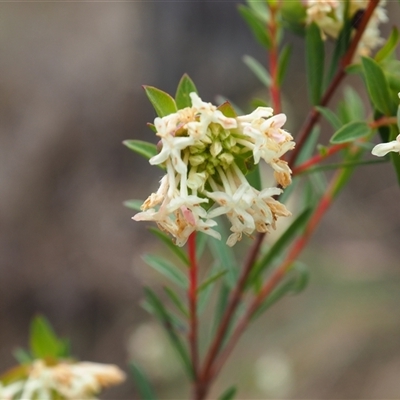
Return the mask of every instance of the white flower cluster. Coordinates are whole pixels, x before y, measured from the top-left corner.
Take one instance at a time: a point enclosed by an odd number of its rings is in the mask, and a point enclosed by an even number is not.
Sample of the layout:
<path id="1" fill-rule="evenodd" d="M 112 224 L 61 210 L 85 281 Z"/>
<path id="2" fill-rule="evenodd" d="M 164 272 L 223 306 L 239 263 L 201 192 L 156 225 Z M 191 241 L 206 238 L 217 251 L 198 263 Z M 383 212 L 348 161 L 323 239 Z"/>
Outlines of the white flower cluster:
<path id="1" fill-rule="evenodd" d="M 151 165 L 165 165 L 166 175 L 161 179 L 158 191 L 151 194 L 141 207 L 143 211 L 132 217 L 137 221 L 155 221 L 162 230 L 171 234 L 177 246 L 183 246 L 193 231 L 202 231 L 220 240 L 220 234 L 212 228 L 216 226 L 215 217 L 225 214 L 230 221 L 232 233 L 228 239 L 227 244 L 232 247 L 244 234 L 250 236 L 254 231 L 267 232 L 270 227 L 275 228 L 275 221 L 280 216 L 287 216 L 291 213 L 280 203 L 271 197 L 281 193 L 282 189 L 275 187 L 258 191 L 249 184 L 240 166 L 246 162 L 258 164 L 261 158 L 273 168 L 278 184 L 285 188 L 291 181 L 291 171 L 286 162 L 280 159 L 287 151 L 295 147 L 292 136 L 281 128 L 286 121 L 284 113 L 273 116 L 273 109 L 266 107 L 260 107 L 250 114 L 233 118 L 226 117 L 216 106 L 202 101 L 196 93 L 190 93 L 192 107 L 188 107 L 162 118 L 156 118 L 154 123 L 161 141 L 161 152 L 149 160 Z M 210 208 L 214 201 L 216 206 Z"/>
<path id="2" fill-rule="evenodd" d="M 87 362 L 74 363 L 62 362 L 52 366 L 48 366 L 44 360 L 36 360 L 30 365 L 27 379 L 16 381 L 4 386 L 0 382 L 0 400 L 32 400 L 36 399 L 45 400 L 61 399 L 68 400 L 92 400 L 96 399 L 95 395 L 104 387 L 110 386 L 121 383 L 125 379 L 125 375 L 117 366 Z"/>
<path id="3" fill-rule="evenodd" d="M 335 0 L 304 0 L 307 7 L 307 24 L 314 22 L 321 28 L 321 33 L 324 39 L 328 36 L 333 38 L 337 38 L 343 26 L 343 14 L 345 5 L 345 1 Z M 384 39 L 380 35 L 379 24 L 389 21 L 384 7 L 386 0 L 381 0 L 379 5 L 375 9 L 358 45 L 357 52 L 357 56 L 366 56 L 370 55 L 371 51 L 384 43 Z M 350 0 L 349 9 L 349 17 L 355 19 L 360 19 L 361 17 L 358 13 L 363 11 L 368 7 L 369 0 Z M 356 25 L 358 21 L 353 21 Z"/>

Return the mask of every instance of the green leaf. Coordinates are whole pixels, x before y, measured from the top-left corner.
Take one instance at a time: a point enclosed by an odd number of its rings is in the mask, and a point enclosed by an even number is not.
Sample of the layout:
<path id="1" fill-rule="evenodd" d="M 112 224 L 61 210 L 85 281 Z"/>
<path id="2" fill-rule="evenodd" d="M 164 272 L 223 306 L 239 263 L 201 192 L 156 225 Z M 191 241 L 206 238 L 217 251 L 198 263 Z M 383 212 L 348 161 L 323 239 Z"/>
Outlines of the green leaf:
<path id="1" fill-rule="evenodd" d="M 282 25 L 285 28 L 300 36 L 304 36 L 305 30 L 306 9 L 300 0 L 292 0 L 290 1 L 282 1 L 280 4 L 281 9 Z"/>
<path id="2" fill-rule="evenodd" d="M 126 146 L 131 150 L 141 155 L 147 159 L 149 159 L 156 155 L 158 153 L 156 145 L 155 145 L 151 143 L 139 140 L 126 140 L 122 142 Z"/>
<path id="3" fill-rule="evenodd" d="M 130 200 L 124 201 L 123 204 L 126 207 L 140 212 L 141 210 L 142 212 L 141 207 L 143 203 L 143 200 L 132 199 Z"/>
<path id="4" fill-rule="evenodd" d="M 324 60 L 325 56 L 324 45 L 321 35 L 320 29 L 314 22 L 306 28 L 306 66 L 308 82 L 308 87 L 311 103 L 315 105 L 319 104 L 322 95 L 324 70 Z"/>
<path id="5" fill-rule="evenodd" d="M 227 272 L 226 268 L 225 270 L 219 271 L 210 277 L 208 278 L 198 287 L 197 292 L 200 293 L 204 290 L 210 285 L 214 283 L 221 277 L 227 273 Z"/>
<path id="6" fill-rule="evenodd" d="M 186 266 L 189 266 L 190 264 L 187 254 L 179 247 L 175 245 L 170 237 L 165 233 L 156 228 L 149 228 L 149 231 L 165 244 Z"/>
<path id="7" fill-rule="evenodd" d="M 364 137 L 371 133 L 371 129 L 368 124 L 364 121 L 353 121 L 343 126 L 337 131 L 335 133 L 329 141 L 333 144 L 337 144 L 349 142 L 353 141 L 359 138 Z"/>
<path id="8" fill-rule="evenodd" d="M 193 92 L 198 93 L 197 89 L 194 83 L 187 74 L 184 74 L 179 82 L 175 97 L 176 105 L 178 109 L 182 109 L 187 107 L 191 107 L 192 105 L 191 99 L 189 95 Z"/>
<path id="9" fill-rule="evenodd" d="M 226 245 L 224 241 L 218 240 L 214 238 L 210 238 L 209 242 L 211 253 L 212 251 L 213 256 L 223 268 L 228 270 L 228 273 L 226 275 L 226 280 L 230 287 L 233 287 L 236 283 L 238 268 L 235 255 L 232 248 Z M 222 237 L 225 237 L 224 233 L 225 233 L 221 223 L 218 226 L 218 231 L 220 231 Z"/>
<path id="10" fill-rule="evenodd" d="M 181 340 L 174 329 L 171 317 L 163 305 L 161 301 L 150 288 L 146 287 L 144 289 L 147 301 L 152 306 L 155 313 L 165 328 L 171 342 L 171 343 L 179 355 L 187 373 L 188 373 L 190 377 L 193 377 L 193 371 L 190 359 L 187 350 L 183 344 Z"/>
<path id="11" fill-rule="evenodd" d="M 223 282 L 219 290 L 217 303 L 215 308 L 214 319 L 212 327 L 212 334 L 216 334 L 215 333 L 220 325 L 222 319 L 228 303 L 229 296 L 231 291 L 229 286 L 224 282 Z"/>
<path id="12" fill-rule="evenodd" d="M 248 285 L 252 285 L 257 279 L 267 268 L 271 266 L 272 261 L 277 257 L 287 248 L 289 244 L 298 233 L 304 228 L 310 217 L 313 210 L 309 208 L 304 210 L 293 222 L 274 244 L 264 256 L 256 263 L 251 272 L 247 282 Z"/>
<path id="13" fill-rule="evenodd" d="M 265 23 L 255 11 L 243 5 L 239 5 L 238 10 L 241 15 L 249 26 L 253 33 L 257 41 L 264 47 L 268 49 L 272 47 L 270 38 L 267 31 Z"/>
<path id="14" fill-rule="evenodd" d="M 129 364 L 131 374 L 136 385 L 136 389 L 140 396 L 144 400 L 158 400 L 152 388 L 148 379 L 140 367 L 134 361 Z"/>
<path id="15" fill-rule="evenodd" d="M 302 292 L 307 286 L 309 282 L 309 271 L 307 267 L 304 263 L 298 262 L 296 262 L 292 268 L 292 270 L 296 275 L 292 282 L 292 286 L 290 290 L 292 294 L 298 294 Z"/>
<path id="16" fill-rule="evenodd" d="M 250 56 L 246 55 L 242 57 L 243 61 L 249 68 L 260 81 L 261 83 L 267 87 L 271 87 L 271 77 L 269 73 L 260 62 L 259 62 L 254 58 Z"/>
<path id="17" fill-rule="evenodd" d="M 148 254 L 143 256 L 142 255 L 142 259 L 150 266 L 165 276 L 173 282 L 178 285 L 185 289 L 188 287 L 188 280 L 185 274 L 184 274 L 173 264 L 164 258 L 153 255 Z"/>
<path id="18" fill-rule="evenodd" d="M 350 18 L 344 18 L 345 22 L 343 27 L 335 43 L 335 47 L 327 76 L 326 83 L 326 87 L 330 83 L 337 70 L 339 66 L 340 61 L 347 51 L 349 47 L 350 42 L 353 29 Z M 347 16 L 348 2 L 345 3 L 344 15 Z"/>
<path id="19" fill-rule="evenodd" d="M 390 36 L 383 47 L 376 53 L 375 57 L 375 61 L 379 63 L 392 55 L 396 48 L 399 42 L 400 37 L 398 29 L 395 27 L 393 27 L 392 31 Z"/>
<path id="20" fill-rule="evenodd" d="M 300 173 L 300 175 L 306 175 L 313 174 L 318 172 L 339 169 L 348 168 L 352 168 L 356 166 L 373 165 L 387 162 L 386 158 L 379 158 L 381 159 L 373 160 L 351 161 L 345 161 L 337 163 L 327 164 L 322 165 L 310 168 L 305 171 Z M 370 150 L 372 148 L 370 145 Z M 315 194 L 312 195 L 315 197 Z"/>
<path id="21" fill-rule="evenodd" d="M 314 107 L 319 111 L 324 118 L 328 121 L 335 130 L 339 130 L 342 125 L 341 121 L 340 120 L 334 112 L 330 109 L 326 107 L 318 106 Z"/>
<path id="22" fill-rule="evenodd" d="M 258 17 L 259 19 L 265 23 L 267 23 L 268 22 L 270 17 L 270 13 L 266 3 L 258 0 L 248 0 L 246 1 L 248 5 L 254 12 Z"/>
<path id="23" fill-rule="evenodd" d="M 346 86 L 344 89 L 344 98 L 345 102 L 348 112 L 350 120 L 361 120 L 365 119 L 365 109 L 364 104 L 361 98 L 357 92 L 350 86 Z M 335 128 L 338 129 L 340 128 Z"/>
<path id="24" fill-rule="evenodd" d="M 205 289 L 200 292 L 198 298 L 197 311 L 199 315 L 201 315 L 205 309 L 207 304 L 210 299 L 212 291 L 212 286 L 210 285 L 208 285 Z"/>
<path id="25" fill-rule="evenodd" d="M 235 395 L 236 395 L 237 390 L 236 387 L 230 387 L 217 399 L 220 400 L 233 400 Z"/>
<path id="26" fill-rule="evenodd" d="M 278 86 L 281 86 L 283 82 L 287 69 L 291 54 L 292 49 L 292 45 L 286 44 L 283 48 L 280 54 L 278 62 L 278 74 L 277 78 Z"/>
<path id="27" fill-rule="evenodd" d="M 362 62 L 367 89 L 371 100 L 375 108 L 382 112 L 384 114 L 388 116 L 392 115 L 393 103 L 390 93 L 388 84 L 384 73 L 382 69 L 377 62 L 370 58 L 366 57 L 362 57 Z"/>
<path id="28" fill-rule="evenodd" d="M 39 315 L 34 318 L 31 324 L 30 333 L 30 345 L 32 354 L 36 358 L 58 358 L 59 354 L 63 347 L 63 342 L 59 340 L 50 324 L 46 318 Z"/>
<path id="29" fill-rule="evenodd" d="M 309 280 L 309 274 L 305 264 L 297 263 L 292 267 L 292 271 L 294 271 L 294 276 L 290 277 L 275 289 L 266 299 L 253 315 L 252 318 L 254 320 L 262 314 L 285 295 L 288 294 L 297 294 L 306 288 Z"/>
<path id="30" fill-rule="evenodd" d="M 257 164 L 252 171 L 249 172 L 246 176 L 247 181 L 249 182 L 251 186 L 260 191 L 262 190 L 261 187 L 262 187 L 260 169 L 259 164 Z"/>
<path id="31" fill-rule="evenodd" d="M 227 101 L 224 101 L 221 105 L 216 108 L 220 111 L 221 111 L 224 116 L 231 118 L 236 118 L 238 115 L 234 107 L 231 102 Z"/>
<path id="32" fill-rule="evenodd" d="M 208 240 L 210 237 L 209 235 L 199 231 L 197 232 L 196 233 L 196 259 L 199 260 L 202 256 L 206 247 L 207 247 Z"/>
<path id="33" fill-rule="evenodd" d="M 187 309 L 183 302 L 181 300 L 177 293 L 175 291 L 168 287 L 164 287 L 164 290 L 171 300 L 182 314 L 187 318 L 189 318 L 189 314 Z"/>
<path id="34" fill-rule="evenodd" d="M 29 352 L 24 349 L 20 348 L 18 348 L 13 351 L 13 355 L 16 360 L 21 364 L 31 364 L 33 361 L 34 360 Z"/>
<path id="35" fill-rule="evenodd" d="M 397 98 L 397 94 L 400 90 L 400 61 L 398 60 L 388 59 L 390 60 L 385 60 L 381 65 L 382 68 L 384 72 L 390 89 L 395 92 L 393 98 L 394 96 L 394 100 L 397 104 L 398 99 Z"/>
<path id="36" fill-rule="evenodd" d="M 161 90 L 151 86 L 144 85 L 143 87 L 145 91 L 148 98 L 152 104 L 156 112 L 159 117 L 163 117 L 176 112 L 177 108 L 175 101 L 169 94 Z"/>

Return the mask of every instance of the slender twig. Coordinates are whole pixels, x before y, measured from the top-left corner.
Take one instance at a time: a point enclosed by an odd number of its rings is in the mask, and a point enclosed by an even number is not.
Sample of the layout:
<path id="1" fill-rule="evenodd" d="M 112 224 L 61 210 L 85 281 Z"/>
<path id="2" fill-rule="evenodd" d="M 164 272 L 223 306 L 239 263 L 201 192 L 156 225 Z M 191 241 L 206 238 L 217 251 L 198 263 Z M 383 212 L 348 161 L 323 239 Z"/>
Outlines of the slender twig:
<path id="1" fill-rule="evenodd" d="M 189 345 L 191 354 L 193 373 L 193 378 L 195 383 L 197 382 L 198 374 L 198 339 L 197 300 L 197 276 L 196 243 L 196 232 L 193 232 L 188 239 L 188 255 L 190 263 L 189 274 L 188 303 L 189 301 L 189 313 L 190 327 L 188 337 Z"/>
<path id="2" fill-rule="evenodd" d="M 380 0 L 370 0 L 356 32 L 346 53 L 342 59 L 338 70 L 321 100 L 319 106 L 326 106 L 332 97 L 337 88 L 346 74 L 346 67 L 350 65 L 352 61 L 360 40 L 374 11 Z M 306 141 L 313 128 L 318 121 L 320 116 L 320 112 L 316 108 L 312 108 L 304 124 L 296 138 L 296 147 L 290 155 L 288 162 L 290 166 L 294 166 L 299 153 Z"/>
<path id="3" fill-rule="evenodd" d="M 277 13 L 281 4 L 278 3 L 270 5 L 270 17 L 269 22 L 267 27 L 271 40 L 271 48 L 269 52 L 269 61 L 271 80 L 270 93 L 272 105 L 275 114 L 281 113 L 281 100 L 279 83 L 278 79 L 279 69 L 279 51 L 278 32 Z"/>
<path id="4" fill-rule="evenodd" d="M 344 143 L 340 144 L 334 145 L 326 149 L 323 153 L 315 155 L 305 162 L 298 166 L 293 168 L 292 175 L 295 176 L 300 174 L 306 171 L 310 168 L 343 149 L 349 146 L 350 143 Z M 386 126 L 397 123 L 397 117 L 387 117 L 385 116 L 369 123 L 370 129 L 376 129 L 383 126 Z"/>
<path id="5" fill-rule="evenodd" d="M 200 400 L 205 398 L 211 381 L 215 378 L 225 360 L 228 356 L 242 333 L 247 326 L 253 314 L 262 302 L 283 278 L 290 267 L 294 259 L 303 248 L 316 225 L 332 201 L 324 196 L 321 201 L 312 219 L 309 224 L 305 234 L 297 240 L 294 248 L 289 254 L 288 261 L 275 271 L 263 288 L 260 294 L 253 302 L 245 315 L 239 322 L 234 332 L 227 345 L 219 356 L 220 348 L 231 321 L 230 321 L 239 302 L 248 276 L 257 257 L 265 234 L 258 234 L 257 239 L 250 253 L 248 261 L 239 281 L 232 294 L 231 299 L 213 343 L 211 345 L 200 378 L 203 391 Z M 345 68 L 350 64 L 358 45 L 360 39 L 374 10 L 378 4 L 379 0 L 370 0 L 357 31 L 348 50 L 343 58 L 339 69 L 325 93 L 319 105 L 323 106 L 327 105 L 346 73 Z M 297 145 L 288 161 L 289 166 L 293 167 L 300 151 L 313 128 L 320 116 L 319 111 L 313 108 L 310 112 L 297 138 Z M 280 106 L 280 100 L 278 107 L 274 104 L 275 110 L 279 112 Z M 273 103 L 275 97 L 271 95 Z"/>
<path id="6" fill-rule="evenodd" d="M 342 178 L 344 172 L 340 169 L 332 179 L 329 187 L 324 195 L 321 199 L 312 217 L 311 218 L 303 235 L 298 238 L 292 247 L 286 258 L 283 262 L 272 274 L 264 285 L 259 293 L 254 299 L 248 308 L 245 314 L 238 323 L 229 341 L 215 362 L 209 374 L 211 378 L 216 376 L 229 356 L 243 332 L 247 327 L 252 317 L 263 302 L 271 293 L 281 281 L 292 267 L 293 263 L 304 248 L 315 229 L 325 213 L 328 209 L 337 193 L 336 189 L 338 183 Z"/>

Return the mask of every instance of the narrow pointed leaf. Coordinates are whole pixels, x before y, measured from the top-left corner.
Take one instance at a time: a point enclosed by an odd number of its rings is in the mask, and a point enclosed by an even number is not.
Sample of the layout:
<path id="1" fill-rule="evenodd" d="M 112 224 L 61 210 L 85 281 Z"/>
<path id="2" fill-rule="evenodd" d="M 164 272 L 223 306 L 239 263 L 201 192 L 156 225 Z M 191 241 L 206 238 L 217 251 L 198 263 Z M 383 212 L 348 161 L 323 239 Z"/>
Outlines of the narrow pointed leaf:
<path id="1" fill-rule="evenodd" d="M 187 254 L 179 247 L 174 244 L 169 236 L 163 232 L 156 228 L 149 228 L 149 231 L 165 244 L 186 266 L 189 266 L 190 264 Z"/>
<path id="2" fill-rule="evenodd" d="M 148 379 L 142 370 L 135 362 L 131 362 L 129 366 L 132 377 L 136 385 L 135 385 L 138 393 L 143 400 L 158 400 L 152 388 Z"/>
<path id="3" fill-rule="evenodd" d="M 30 343 L 31 351 L 35 358 L 44 358 L 48 357 L 57 358 L 61 349 L 62 344 L 56 335 L 53 329 L 47 319 L 42 316 L 38 316 L 33 319 L 30 330 Z"/>
<path id="4" fill-rule="evenodd" d="M 375 57 L 375 61 L 379 63 L 387 58 L 392 55 L 396 48 L 399 42 L 400 37 L 398 29 L 395 27 L 393 27 L 392 31 L 390 36 L 383 47 L 376 53 Z"/>
<path id="5" fill-rule="evenodd" d="M 228 270 L 228 272 L 226 275 L 226 280 L 230 287 L 233 287 L 236 281 L 238 268 L 235 256 L 232 248 L 226 245 L 224 239 L 218 240 L 214 238 L 210 238 L 209 242 L 211 251 L 214 257 L 218 262 L 221 267 Z M 218 228 L 221 231 L 223 231 L 222 227 L 219 223 Z M 223 238 L 227 236 L 222 233 L 221 236 Z"/>
<path id="6" fill-rule="evenodd" d="M 161 301 L 154 293 L 149 287 L 144 287 L 146 298 L 150 305 L 151 305 L 165 328 L 171 342 L 173 346 L 179 355 L 187 373 L 192 377 L 193 376 L 193 372 L 190 359 L 187 350 L 173 327 L 171 320 L 171 316 L 169 314 L 166 310 Z"/>
<path id="7" fill-rule="evenodd" d="M 315 105 L 319 104 L 322 95 L 324 71 L 324 56 L 325 58 L 324 44 L 321 35 L 320 29 L 314 22 L 306 29 L 306 66 L 308 82 L 308 87 L 311 103 Z"/>
<path id="8" fill-rule="evenodd" d="M 316 108 L 322 115 L 331 125 L 334 129 L 335 131 L 339 129 L 342 125 L 341 121 L 333 111 L 327 107 L 317 106 Z"/>
<path id="9" fill-rule="evenodd" d="M 356 139 L 367 136 L 371 131 L 371 129 L 366 121 L 354 121 L 347 124 L 342 127 L 334 134 L 330 140 L 331 144 L 337 144 L 349 142 L 353 141 Z"/>
<path id="10" fill-rule="evenodd" d="M 243 5 L 239 5 L 238 10 L 241 15 L 249 26 L 258 42 L 265 48 L 270 49 L 271 47 L 271 40 L 269 36 L 266 28 L 265 23 L 253 10 Z"/>
<path id="11" fill-rule="evenodd" d="M 235 108 L 230 101 L 224 101 L 221 105 L 216 108 L 220 111 L 221 111 L 224 116 L 231 118 L 235 118 L 238 116 L 237 112 Z"/>
<path id="12" fill-rule="evenodd" d="M 343 27 L 335 43 L 335 47 L 328 72 L 325 86 L 328 86 L 336 72 L 338 68 L 340 61 L 345 54 L 349 47 L 350 42 L 353 29 L 350 19 L 346 19 Z M 345 3 L 345 8 L 349 8 L 348 7 L 349 3 L 347 0 Z M 344 15 L 348 14 L 346 9 L 344 11 Z"/>
<path id="13" fill-rule="evenodd" d="M 126 140 L 122 142 L 126 146 L 131 150 L 141 155 L 147 159 L 149 159 L 156 155 L 158 153 L 156 145 L 155 145 L 151 143 L 139 140 Z"/>
<path id="14" fill-rule="evenodd" d="M 393 106 L 393 102 L 390 93 L 388 83 L 386 79 L 385 75 L 382 69 L 377 62 L 370 58 L 366 57 L 362 57 L 362 62 L 364 73 L 364 75 L 369 95 L 374 107 L 384 114 L 390 117 Z"/>
<path id="15" fill-rule="evenodd" d="M 202 256 L 207 246 L 208 240 L 210 237 L 210 236 L 202 232 L 197 232 L 196 235 L 196 259 L 199 260 Z"/>
<path id="16" fill-rule="evenodd" d="M 187 308 L 181 300 L 179 296 L 175 291 L 168 287 L 164 287 L 164 290 L 171 300 L 183 315 L 187 318 L 189 318 L 189 314 Z"/>
<path id="17" fill-rule="evenodd" d="M 246 2 L 248 5 L 254 12 L 258 17 L 261 20 L 266 23 L 270 20 L 269 19 L 270 13 L 268 8 L 266 2 L 261 1 L 257 0 L 247 0 Z"/>
<path id="18" fill-rule="evenodd" d="M 308 270 L 305 265 L 297 262 L 289 273 L 291 276 L 274 290 L 272 292 L 254 314 L 253 313 L 252 319 L 256 319 L 286 294 L 297 294 L 304 290 L 308 284 L 309 280 L 309 274 Z"/>
<path id="19" fill-rule="evenodd" d="M 306 209 L 300 214 L 280 237 L 263 257 L 256 263 L 248 279 L 247 284 L 252 285 L 256 280 L 267 268 L 271 266 L 272 261 L 287 248 L 289 244 L 298 233 L 304 228 L 310 217 L 313 209 Z"/>
<path id="20" fill-rule="evenodd" d="M 260 168 L 258 163 L 253 170 L 246 175 L 246 178 L 248 182 L 249 182 L 251 186 L 260 191 L 261 191 L 261 185 L 262 187 L 261 179 Z"/>
<path id="21" fill-rule="evenodd" d="M 145 262 L 159 272 L 178 285 L 185 289 L 188 287 L 188 281 L 186 275 L 181 272 L 176 266 L 164 258 L 153 255 L 147 254 L 142 257 Z"/>
<path id="22" fill-rule="evenodd" d="M 226 269 L 216 273 L 207 279 L 198 287 L 197 292 L 200 293 L 210 285 L 214 283 L 221 277 L 227 273 L 227 271 Z"/>
<path id="23" fill-rule="evenodd" d="M 184 74 L 181 79 L 178 85 L 177 91 L 175 97 L 176 105 L 178 109 L 181 109 L 192 106 L 192 103 L 189 95 L 193 92 L 198 93 L 197 89 L 194 83 L 187 74 Z"/>
<path id="24" fill-rule="evenodd" d="M 130 200 L 124 201 L 123 204 L 126 207 L 140 212 L 141 210 L 142 212 L 141 207 L 143 203 L 143 200 L 132 199 Z"/>
<path id="25" fill-rule="evenodd" d="M 176 112 L 177 108 L 175 101 L 169 94 L 161 90 L 154 87 L 145 85 L 143 87 L 145 91 L 147 96 L 152 104 L 156 112 L 159 117 L 163 117 Z"/>
<path id="26" fill-rule="evenodd" d="M 18 348 L 13 351 L 13 355 L 16 360 L 21 364 L 28 364 L 32 363 L 34 359 L 29 352 L 21 348 Z"/>
<path id="27" fill-rule="evenodd" d="M 349 116 L 351 120 L 361 120 L 365 119 L 365 109 L 364 104 L 361 98 L 357 92 L 350 86 L 346 86 L 344 90 L 344 98 L 346 106 L 348 110 Z"/>
<path id="28" fill-rule="evenodd" d="M 237 390 L 236 387 L 230 387 L 220 396 L 218 400 L 233 400 L 235 395 L 236 395 Z"/>
<path id="29" fill-rule="evenodd" d="M 261 83 L 267 87 L 270 87 L 271 83 L 271 77 L 268 71 L 265 69 L 263 65 L 254 58 L 250 56 L 246 55 L 244 56 L 243 57 L 243 61 L 249 68 L 260 81 Z"/>
<path id="30" fill-rule="evenodd" d="M 291 46 L 287 44 L 283 48 L 280 54 L 278 64 L 278 74 L 277 81 L 279 86 L 281 86 L 283 82 L 286 73 L 290 58 L 292 49 L 292 46 Z"/>

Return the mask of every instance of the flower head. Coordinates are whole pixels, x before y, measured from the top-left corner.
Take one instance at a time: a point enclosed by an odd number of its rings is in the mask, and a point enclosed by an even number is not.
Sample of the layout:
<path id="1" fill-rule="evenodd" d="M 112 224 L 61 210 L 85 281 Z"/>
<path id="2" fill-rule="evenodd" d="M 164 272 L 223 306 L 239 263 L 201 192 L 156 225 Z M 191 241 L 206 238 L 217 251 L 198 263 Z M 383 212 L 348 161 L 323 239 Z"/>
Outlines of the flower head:
<path id="1" fill-rule="evenodd" d="M 221 215 L 226 215 L 231 224 L 232 233 L 227 242 L 231 246 L 244 235 L 251 236 L 254 231 L 266 232 L 270 227 L 274 228 L 276 219 L 280 216 L 291 215 L 284 206 L 271 197 L 282 192 L 277 188 L 260 192 L 251 187 L 245 176 L 249 166 L 258 164 L 262 158 L 273 170 L 278 184 L 285 188 L 291 181 L 291 171 L 287 163 L 280 158 L 295 146 L 292 136 L 282 128 L 287 119 L 284 114 L 273 115 L 273 110 L 268 107 L 260 107 L 250 114 L 236 117 L 226 117 L 220 109 L 210 103 L 203 102 L 195 92 L 190 94 L 192 106 L 155 120 L 156 134 L 161 140 L 161 148 L 159 153 L 150 159 L 151 165 L 162 165 L 166 170 L 166 174 L 162 177 L 158 191 L 151 194 L 141 207 L 142 211 L 132 218 L 138 221 L 155 221 L 162 230 L 172 234 L 176 245 L 183 246 L 192 232 L 201 231 L 220 240 L 220 235 L 214 228 L 217 224 L 214 218 Z"/>
<path id="2" fill-rule="evenodd" d="M 3 400 L 17 400 L 15 399 L 28 400 L 38 399 L 45 400 L 57 399 L 74 400 L 94 400 L 97 393 L 103 388 L 121 383 L 125 379 L 125 375 L 119 368 L 114 365 L 110 365 L 87 362 L 80 362 L 76 363 L 68 362 L 61 362 L 54 365 L 49 365 L 43 360 L 39 360 L 34 361 L 27 369 L 27 377 L 23 380 L 18 380 L 7 385 L 0 384 L 0 398 Z"/>
<path id="3" fill-rule="evenodd" d="M 319 26 L 323 39 L 329 37 L 337 39 L 344 25 L 344 20 L 345 2 L 337 0 L 303 0 L 307 8 L 306 11 L 307 15 L 306 24 L 314 22 Z M 375 9 L 361 38 L 357 50 L 357 56 L 369 56 L 372 50 L 381 45 L 385 41 L 380 35 L 379 24 L 389 21 L 384 6 L 386 0 L 381 0 L 379 5 Z M 357 24 L 361 18 L 363 12 L 368 6 L 369 0 L 350 0 L 348 9 L 349 17 L 353 22 L 355 29 L 357 29 Z"/>

